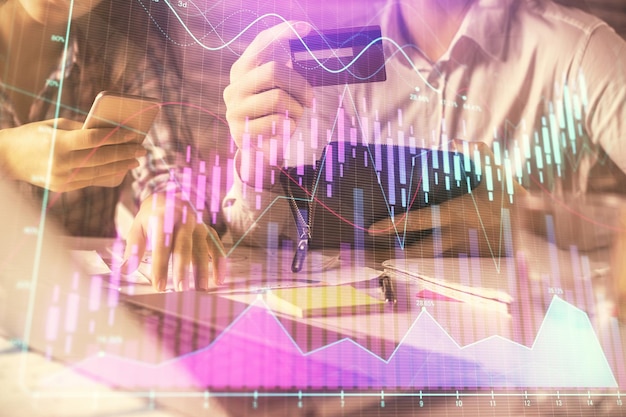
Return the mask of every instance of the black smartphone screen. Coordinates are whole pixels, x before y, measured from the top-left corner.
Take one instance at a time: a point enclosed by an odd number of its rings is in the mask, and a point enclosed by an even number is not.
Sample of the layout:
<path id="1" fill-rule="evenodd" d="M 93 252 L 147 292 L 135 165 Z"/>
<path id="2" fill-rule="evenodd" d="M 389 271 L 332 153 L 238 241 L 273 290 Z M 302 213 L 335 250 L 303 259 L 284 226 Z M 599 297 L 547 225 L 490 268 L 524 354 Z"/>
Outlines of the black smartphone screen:
<path id="1" fill-rule="evenodd" d="M 402 245 L 409 244 L 430 232 L 410 233 L 405 231 L 402 215 L 408 211 L 439 204 L 469 192 L 480 183 L 480 176 L 475 172 L 473 162 L 468 156 L 451 151 L 444 151 L 384 144 L 356 145 L 346 142 L 331 142 L 326 146 L 322 155 L 315 165 L 288 168 L 282 172 L 281 181 L 287 197 L 309 223 L 311 228 L 311 238 L 309 244 L 311 248 L 337 247 L 344 243 L 351 243 L 355 249 L 394 244 L 394 240 Z M 367 229 L 375 222 L 394 215 L 397 228 L 387 234 L 381 233 L 374 237 L 369 235 Z"/>

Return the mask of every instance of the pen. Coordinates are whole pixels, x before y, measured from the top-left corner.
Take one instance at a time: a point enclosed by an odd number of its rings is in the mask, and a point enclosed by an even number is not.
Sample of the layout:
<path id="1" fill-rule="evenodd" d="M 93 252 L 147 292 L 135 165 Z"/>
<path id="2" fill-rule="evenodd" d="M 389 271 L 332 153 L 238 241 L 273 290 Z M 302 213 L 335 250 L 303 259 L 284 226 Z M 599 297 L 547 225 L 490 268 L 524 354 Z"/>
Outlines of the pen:
<path id="1" fill-rule="evenodd" d="M 382 273 L 378 278 L 379 282 L 379 287 L 385 298 L 385 302 L 389 302 L 396 303 L 397 299 L 393 287 L 392 281 L 386 273 Z"/>
<path id="2" fill-rule="evenodd" d="M 307 208 L 301 208 L 299 207 L 291 187 L 292 178 L 289 178 L 286 183 L 287 193 L 289 200 L 292 213 L 295 221 L 299 236 L 298 242 L 291 267 L 292 272 L 296 273 L 301 271 L 305 263 L 306 256 L 311 238 L 312 221 L 313 221 L 315 208 L 314 199 L 306 197 Z"/>
<path id="3" fill-rule="evenodd" d="M 301 234 L 294 256 L 291 267 L 292 272 L 296 273 L 301 271 L 304 265 L 306 256 L 308 249 L 308 245 L 310 237 L 310 232 L 306 231 Z"/>

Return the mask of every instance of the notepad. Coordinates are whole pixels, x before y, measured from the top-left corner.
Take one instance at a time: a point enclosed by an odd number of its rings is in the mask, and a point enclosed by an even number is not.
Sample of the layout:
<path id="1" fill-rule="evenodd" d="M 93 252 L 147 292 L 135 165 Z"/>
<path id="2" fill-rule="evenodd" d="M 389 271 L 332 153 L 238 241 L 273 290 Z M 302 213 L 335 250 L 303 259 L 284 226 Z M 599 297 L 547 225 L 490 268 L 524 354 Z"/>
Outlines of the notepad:
<path id="1" fill-rule="evenodd" d="M 276 289 L 265 292 L 265 299 L 268 306 L 274 311 L 302 318 L 333 316 L 349 314 L 358 314 L 374 312 L 379 312 L 384 304 L 383 300 L 372 296 L 351 286 L 315 286 L 294 288 Z"/>

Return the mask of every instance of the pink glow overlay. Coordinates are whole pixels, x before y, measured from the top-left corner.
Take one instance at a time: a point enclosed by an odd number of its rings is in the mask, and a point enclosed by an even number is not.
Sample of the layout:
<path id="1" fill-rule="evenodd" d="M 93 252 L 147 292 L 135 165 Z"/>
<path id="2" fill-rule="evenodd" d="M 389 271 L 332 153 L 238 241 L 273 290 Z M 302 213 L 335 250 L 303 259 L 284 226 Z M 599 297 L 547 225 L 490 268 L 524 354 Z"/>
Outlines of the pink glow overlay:
<path id="1" fill-rule="evenodd" d="M 269 309 L 260 300 L 248 308 L 207 347 L 157 364 L 152 364 L 109 354 L 96 355 L 76 364 L 72 371 L 127 389 L 228 389 L 232 390 L 261 389 L 340 389 L 508 388 L 575 388 L 583 386 L 590 388 L 617 388 L 617 383 L 586 314 L 555 296 L 532 346 L 524 346 L 498 336 L 493 336 L 464 347 L 459 346 L 425 310 L 418 317 L 398 346 L 388 358 L 382 358 L 350 339 L 344 339 L 304 353 Z M 46 382 L 63 385 L 63 373 Z"/>

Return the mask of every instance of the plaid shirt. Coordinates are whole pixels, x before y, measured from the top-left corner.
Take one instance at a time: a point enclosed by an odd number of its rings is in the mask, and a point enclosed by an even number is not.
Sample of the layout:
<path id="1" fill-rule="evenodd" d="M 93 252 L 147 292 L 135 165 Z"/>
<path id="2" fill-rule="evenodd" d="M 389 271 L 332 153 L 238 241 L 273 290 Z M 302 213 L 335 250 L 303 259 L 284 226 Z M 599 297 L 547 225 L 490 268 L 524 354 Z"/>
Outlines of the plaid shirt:
<path id="1" fill-rule="evenodd" d="M 114 83 L 109 75 L 119 56 L 128 56 L 120 49 L 128 45 L 123 43 L 118 46 L 96 45 L 78 41 L 77 36 L 70 41 L 65 64 L 60 58 L 58 68 L 52 73 L 33 103 L 26 123 L 61 117 L 75 120 L 83 121 L 97 93 L 103 89 L 161 98 L 161 92 L 168 89 L 175 91 L 178 87 L 175 75 L 155 74 L 157 66 L 149 62 L 150 50 L 146 50 L 130 63 L 133 71 L 125 71 L 121 79 Z M 122 192 L 122 185 L 115 188 L 93 187 L 62 193 L 49 192 L 47 203 L 48 216 L 61 224 L 70 235 L 83 236 L 114 237 L 116 233 L 114 218 L 116 205 Z M 138 200 L 165 187 L 174 158 L 168 160 L 172 134 L 168 126 L 172 126 L 171 112 L 164 111 L 144 142 L 149 151 L 148 155 L 141 160 L 141 166 L 133 172 L 135 196 Z M 18 119 L 13 105 L 8 98 L 7 91 L 10 87 L 0 82 L 0 129 L 16 127 L 23 123 Z M 25 196 L 41 207 L 44 189 L 25 183 L 20 183 L 19 187 Z M 62 79 L 61 105 L 57 113 L 56 103 Z"/>

